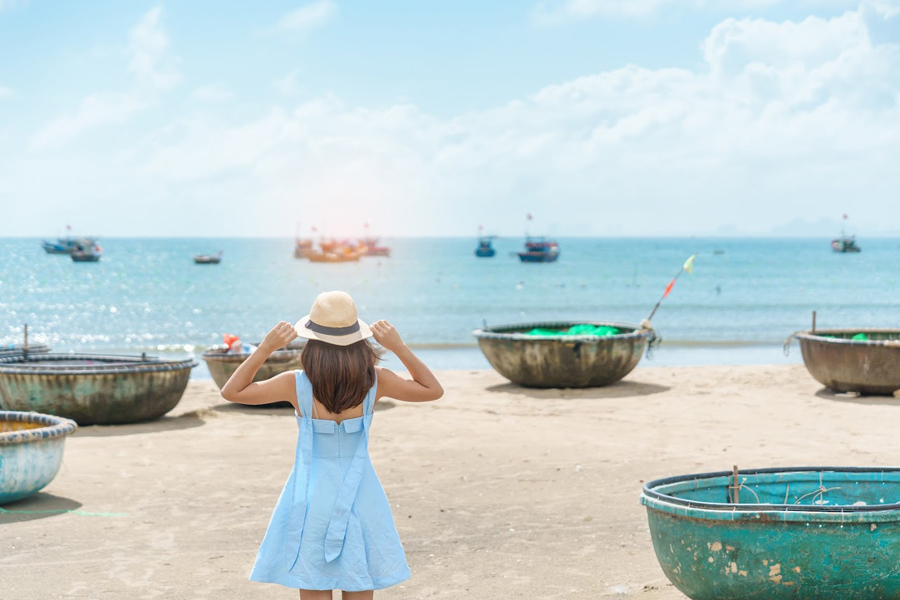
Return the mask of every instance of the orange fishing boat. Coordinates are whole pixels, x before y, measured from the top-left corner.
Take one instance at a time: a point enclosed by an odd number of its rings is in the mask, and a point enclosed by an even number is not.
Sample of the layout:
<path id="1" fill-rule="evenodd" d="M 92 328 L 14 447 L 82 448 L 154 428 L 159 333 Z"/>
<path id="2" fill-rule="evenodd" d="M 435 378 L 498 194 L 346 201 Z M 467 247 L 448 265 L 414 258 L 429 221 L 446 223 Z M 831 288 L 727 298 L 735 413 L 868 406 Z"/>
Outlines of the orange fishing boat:
<path id="1" fill-rule="evenodd" d="M 313 246 L 313 241 L 310 239 L 298 239 L 295 241 L 294 258 L 308 258 L 309 253 L 312 252 Z"/>
<path id="2" fill-rule="evenodd" d="M 340 248 L 335 249 L 335 251 L 327 252 L 323 250 L 318 251 L 314 250 L 310 250 L 307 254 L 306 258 L 311 262 L 331 263 L 348 262 L 358 262 L 362 253 L 345 246 Z"/>

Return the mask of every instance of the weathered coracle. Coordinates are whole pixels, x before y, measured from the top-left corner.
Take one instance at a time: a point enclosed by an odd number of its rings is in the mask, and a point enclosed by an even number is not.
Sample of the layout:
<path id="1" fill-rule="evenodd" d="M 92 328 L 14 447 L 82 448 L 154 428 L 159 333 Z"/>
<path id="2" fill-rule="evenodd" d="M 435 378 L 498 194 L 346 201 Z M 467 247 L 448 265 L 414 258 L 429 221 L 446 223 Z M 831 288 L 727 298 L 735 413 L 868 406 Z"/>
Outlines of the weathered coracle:
<path id="1" fill-rule="evenodd" d="M 578 321 L 567 321 L 509 325 L 482 328 L 473 332 L 481 349 L 492 366 L 502 375 L 513 382 L 527 387 L 544 388 L 578 388 L 606 386 L 619 381 L 634 369 L 646 348 L 657 339 L 656 331 L 625 323 Z M 526 333 L 535 328 L 563 330 L 578 324 L 616 327 L 622 334 L 603 337 L 588 335 L 533 336 Z"/>
<path id="2" fill-rule="evenodd" d="M 812 376 L 826 387 L 838 392 L 856 392 L 866 395 L 890 395 L 900 389 L 900 329 L 823 329 L 812 332 L 802 332 L 793 334 L 799 341 L 805 365 Z M 851 339 L 862 332 L 869 339 L 860 340 Z"/>
<path id="3" fill-rule="evenodd" d="M 50 483 L 59 471 L 63 456 L 65 437 L 76 430 L 76 423 L 70 420 L 54 416 L 35 413 L 12 411 L 0 411 L 0 505 L 22 499 L 38 492 Z"/>
<path id="4" fill-rule="evenodd" d="M 217 386 L 221 389 L 239 366 L 250 356 L 250 352 L 230 353 L 222 346 L 205 351 L 201 358 L 206 362 L 212 377 Z M 284 372 L 301 368 L 300 357 L 305 340 L 295 340 L 286 347 L 273 353 L 263 364 L 252 381 L 261 381 L 269 379 Z"/>
<path id="5" fill-rule="evenodd" d="M 36 411 L 69 418 L 81 425 L 134 423 L 156 419 L 177 406 L 185 390 L 191 369 L 198 364 L 194 359 L 168 360 L 142 356 L 124 356 L 89 354 L 62 354 L 51 353 L 42 355 L 16 356 L 0 359 L 0 409 Z"/>
<path id="6" fill-rule="evenodd" d="M 693 600 L 871 600 L 877 598 L 900 598 L 900 579 L 897 575 L 897 549 L 900 545 L 900 468 L 791 467 L 677 476 L 649 482 L 644 487 L 640 502 L 647 507 L 652 544 L 664 573 L 679 590 Z"/>

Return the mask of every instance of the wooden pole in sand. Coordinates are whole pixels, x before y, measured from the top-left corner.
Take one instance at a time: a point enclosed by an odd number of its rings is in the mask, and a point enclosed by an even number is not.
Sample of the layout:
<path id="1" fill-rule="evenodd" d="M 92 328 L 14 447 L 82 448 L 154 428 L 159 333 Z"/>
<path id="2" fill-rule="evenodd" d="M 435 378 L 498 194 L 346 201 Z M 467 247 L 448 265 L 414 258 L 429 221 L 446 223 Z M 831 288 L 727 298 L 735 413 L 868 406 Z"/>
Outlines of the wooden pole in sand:
<path id="1" fill-rule="evenodd" d="M 28 354 L 28 325 L 27 322 L 24 326 L 24 336 L 23 355 L 27 360 Z"/>
<path id="2" fill-rule="evenodd" d="M 737 465 L 734 465 L 732 474 L 733 478 L 732 489 L 732 503 L 736 504 L 740 504 L 739 497 L 739 490 L 740 490 L 738 469 Z"/>
<path id="3" fill-rule="evenodd" d="M 812 328 L 811 333 L 815 333 L 816 329 L 816 321 L 817 315 L 815 310 L 813 310 L 812 313 Z"/>

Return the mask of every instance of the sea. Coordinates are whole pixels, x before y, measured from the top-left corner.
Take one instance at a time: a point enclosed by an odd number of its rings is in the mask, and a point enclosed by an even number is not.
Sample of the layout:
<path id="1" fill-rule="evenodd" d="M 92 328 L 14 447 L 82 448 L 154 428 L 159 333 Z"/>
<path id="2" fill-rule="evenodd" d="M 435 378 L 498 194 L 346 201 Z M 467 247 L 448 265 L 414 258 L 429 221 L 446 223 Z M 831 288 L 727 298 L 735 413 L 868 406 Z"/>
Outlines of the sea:
<path id="1" fill-rule="evenodd" d="M 353 295 L 363 320 L 388 319 L 428 364 L 437 369 L 489 369 L 471 333 L 481 326 L 563 320 L 638 322 L 646 318 L 687 258 L 696 253 L 693 274 L 682 274 L 652 320 L 663 341 L 641 366 L 788 364 L 801 361 L 798 347 L 785 356 L 782 345 L 792 332 L 810 328 L 812 311 L 817 311 L 819 327 L 900 327 L 900 239 L 861 239 L 861 254 L 834 254 L 827 239 L 603 238 L 559 238 L 561 253 L 557 263 L 522 264 L 514 254 L 523 247 L 523 238 L 495 239 L 496 257 L 475 258 L 475 238 L 402 238 L 381 240 L 392 248 L 391 257 L 365 257 L 359 263 L 323 264 L 294 259 L 292 239 L 133 239 L 100 239 L 104 254 L 99 263 L 75 263 L 67 256 L 45 254 L 38 239 L 0 239 L 0 344 L 22 343 L 23 325 L 28 324 L 31 343 L 43 343 L 60 352 L 145 353 L 169 357 L 200 354 L 233 333 L 250 343 L 257 342 L 280 320 L 294 322 L 306 315 L 318 292 L 343 289 Z M 224 257 L 219 265 L 195 265 L 192 255 L 221 251 Z M 209 378 L 202 360 L 193 377 Z M 396 358 L 389 356 L 386 366 L 400 368 Z"/>

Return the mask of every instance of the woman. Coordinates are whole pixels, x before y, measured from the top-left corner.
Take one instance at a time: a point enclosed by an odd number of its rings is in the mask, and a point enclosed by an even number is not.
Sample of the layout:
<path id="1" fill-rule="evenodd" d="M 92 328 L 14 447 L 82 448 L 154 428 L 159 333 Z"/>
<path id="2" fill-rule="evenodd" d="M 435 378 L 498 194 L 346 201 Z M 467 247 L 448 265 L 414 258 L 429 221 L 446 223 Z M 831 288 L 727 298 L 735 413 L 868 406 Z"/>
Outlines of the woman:
<path id="1" fill-rule="evenodd" d="M 370 327 L 358 318 L 356 305 L 345 292 L 328 292 L 318 296 L 309 313 L 294 326 L 280 322 L 222 388 L 222 397 L 232 402 L 255 405 L 287 400 L 293 403 L 299 428 L 295 464 L 275 508 L 250 578 L 256 581 L 277 583 L 300 590 L 300 600 L 331 600 L 333 589 L 341 589 L 345 600 L 371 600 L 374 590 L 396 585 L 411 576 L 387 500 L 368 455 L 368 442 L 374 404 L 382 397 L 414 402 L 437 400 L 444 392 L 432 372 L 412 353 L 389 322 L 379 320 Z M 284 373 L 266 381 L 252 383 L 253 377 L 267 357 L 300 336 L 308 339 L 301 355 L 302 371 Z M 376 367 L 377 355 L 367 339 L 372 336 L 381 346 L 397 355 L 413 379 L 405 379 L 384 368 Z"/>

